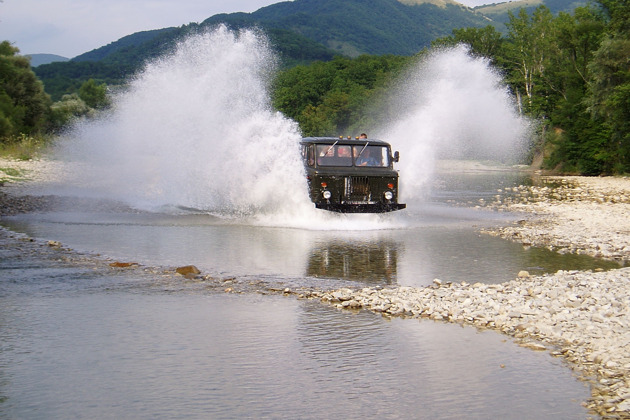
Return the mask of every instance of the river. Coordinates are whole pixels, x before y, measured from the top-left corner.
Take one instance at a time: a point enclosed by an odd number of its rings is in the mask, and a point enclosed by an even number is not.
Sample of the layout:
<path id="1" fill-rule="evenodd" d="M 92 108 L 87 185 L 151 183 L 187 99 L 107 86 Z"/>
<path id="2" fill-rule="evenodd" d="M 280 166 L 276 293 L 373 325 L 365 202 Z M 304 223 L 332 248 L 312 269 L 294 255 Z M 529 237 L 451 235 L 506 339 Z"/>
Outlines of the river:
<path id="1" fill-rule="evenodd" d="M 351 313 L 325 306 L 318 302 L 277 295 L 223 293 L 179 278 L 160 279 L 160 267 L 194 264 L 206 274 L 222 278 L 321 288 L 344 286 L 425 286 L 434 280 L 500 283 L 514 278 L 521 269 L 539 274 L 560 269 L 614 268 L 607 263 L 523 246 L 478 233 L 478 228 L 513 221 L 523 216 L 477 209 L 469 204 L 493 197 L 497 189 L 524 181 L 523 175 L 501 172 L 442 178 L 432 196 L 422 205 L 386 217 L 370 229 L 283 228 L 254 225 L 244 220 L 183 211 L 177 213 L 111 212 L 77 209 L 2 218 L 0 223 L 10 230 L 42 240 L 55 240 L 77 251 L 154 267 L 148 273 L 103 270 L 30 251 L 5 248 L 0 259 L 0 418 L 102 418 L 461 418 L 548 419 L 589 417 L 581 403 L 589 397 L 588 386 L 577 379 L 564 362 L 545 353 L 524 349 L 498 333 L 436 322 L 386 318 L 367 312 Z M 361 226 L 361 214 L 351 224 Z"/>

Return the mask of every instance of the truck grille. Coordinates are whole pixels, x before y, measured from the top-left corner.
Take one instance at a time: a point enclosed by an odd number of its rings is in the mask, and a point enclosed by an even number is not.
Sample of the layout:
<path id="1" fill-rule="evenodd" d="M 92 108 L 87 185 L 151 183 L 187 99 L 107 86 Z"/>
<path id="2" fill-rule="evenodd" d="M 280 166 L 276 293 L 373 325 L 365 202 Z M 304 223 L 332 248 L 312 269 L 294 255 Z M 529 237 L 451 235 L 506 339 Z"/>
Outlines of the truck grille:
<path id="1" fill-rule="evenodd" d="M 346 200 L 355 201 L 370 201 L 370 196 L 371 194 L 369 182 L 369 177 L 353 177 L 355 176 L 345 178 L 345 196 Z"/>

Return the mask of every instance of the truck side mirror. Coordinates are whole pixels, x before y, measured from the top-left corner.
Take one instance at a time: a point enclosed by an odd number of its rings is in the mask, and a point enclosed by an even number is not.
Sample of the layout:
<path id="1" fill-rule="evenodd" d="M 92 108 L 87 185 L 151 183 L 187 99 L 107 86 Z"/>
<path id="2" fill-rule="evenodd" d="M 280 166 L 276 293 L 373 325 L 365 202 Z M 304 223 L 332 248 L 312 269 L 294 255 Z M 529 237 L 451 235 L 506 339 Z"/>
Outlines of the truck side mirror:
<path id="1" fill-rule="evenodd" d="M 395 151 L 393 159 L 394 159 L 394 162 L 399 162 L 399 151 Z"/>

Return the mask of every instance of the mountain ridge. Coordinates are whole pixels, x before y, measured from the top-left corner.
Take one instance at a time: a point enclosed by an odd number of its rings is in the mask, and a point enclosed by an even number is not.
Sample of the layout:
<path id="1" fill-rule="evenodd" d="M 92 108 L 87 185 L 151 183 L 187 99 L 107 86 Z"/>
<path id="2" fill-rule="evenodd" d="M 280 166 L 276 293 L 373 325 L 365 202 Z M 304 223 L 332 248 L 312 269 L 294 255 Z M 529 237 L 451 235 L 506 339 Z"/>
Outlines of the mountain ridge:
<path id="1" fill-rule="evenodd" d="M 120 84 L 127 77 L 140 69 L 145 62 L 171 51 L 179 41 L 194 33 L 206 30 L 221 23 L 235 30 L 255 27 L 267 34 L 273 47 L 278 53 L 285 67 L 332 59 L 336 55 L 355 57 L 363 54 L 378 55 L 413 55 L 426 48 L 437 38 L 451 35 L 453 29 L 465 27 L 481 27 L 491 24 L 500 25 L 485 14 L 452 0 L 293 0 L 268 5 L 250 13 L 240 12 L 214 15 L 199 23 L 191 23 L 177 27 L 165 28 L 131 34 L 111 43 L 78 56 L 65 63 L 52 63 L 39 66 L 35 69 L 36 73 L 44 82 L 47 91 L 57 100 L 64 93 L 71 93 L 81 82 L 90 78 L 110 84 Z M 578 0 L 542 0 L 546 3 L 571 4 Z M 515 9 L 528 0 L 522 0 L 508 4 Z"/>

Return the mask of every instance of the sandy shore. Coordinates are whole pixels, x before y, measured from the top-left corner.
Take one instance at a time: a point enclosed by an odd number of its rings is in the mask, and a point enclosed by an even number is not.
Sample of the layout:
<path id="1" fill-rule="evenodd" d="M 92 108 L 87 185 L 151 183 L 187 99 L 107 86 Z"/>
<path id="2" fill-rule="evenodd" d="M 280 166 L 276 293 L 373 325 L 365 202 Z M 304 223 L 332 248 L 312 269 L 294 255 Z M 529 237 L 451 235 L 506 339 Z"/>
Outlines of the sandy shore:
<path id="1" fill-rule="evenodd" d="M 436 279 L 431 287 L 368 288 L 325 291 L 317 290 L 266 290 L 319 300 L 343 309 L 373 311 L 384 315 L 431 319 L 440 322 L 450 322 L 498 331 L 511 337 L 523 346 L 563 358 L 586 381 L 591 382 L 592 398 L 584 403 L 592 413 L 605 418 L 630 418 L 630 267 L 603 272 L 559 272 L 552 275 L 532 276 L 525 272 L 519 273 L 519 277 L 498 285 L 476 284 L 451 284 L 448 279 Z M 512 225 L 483 230 L 488 234 L 519 242 L 526 246 L 542 246 L 564 253 L 582 253 L 619 262 L 621 266 L 630 264 L 630 178 L 538 177 L 533 185 L 498 191 L 493 202 L 480 202 L 478 206 L 503 211 L 519 212 L 523 217 Z M 48 180 L 57 176 L 62 169 L 56 162 L 40 161 L 17 162 L 0 159 L 0 179 L 5 185 L 0 191 L 0 215 L 44 209 L 53 198 L 24 197 L 14 194 L 30 182 Z M 236 286 L 224 290 L 235 291 Z"/>

